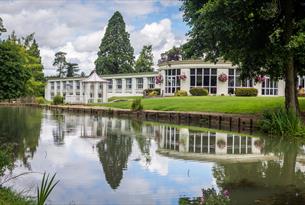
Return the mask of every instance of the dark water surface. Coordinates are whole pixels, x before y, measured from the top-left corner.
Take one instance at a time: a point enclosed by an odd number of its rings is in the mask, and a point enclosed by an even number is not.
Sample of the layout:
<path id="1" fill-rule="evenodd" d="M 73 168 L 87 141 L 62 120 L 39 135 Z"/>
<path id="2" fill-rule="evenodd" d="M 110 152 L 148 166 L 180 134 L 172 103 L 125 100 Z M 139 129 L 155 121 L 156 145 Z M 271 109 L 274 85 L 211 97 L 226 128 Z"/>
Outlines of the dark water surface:
<path id="1" fill-rule="evenodd" d="M 27 171 L 57 173 L 57 177 L 60 181 L 50 196 L 48 204 L 179 204 L 179 199 L 186 197 L 200 197 L 202 188 L 214 188 L 218 190 L 228 189 L 232 199 L 232 204 L 242 205 L 253 204 L 305 204 L 304 196 L 305 186 L 305 163 L 304 146 L 298 143 L 286 142 L 280 139 L 257 138 L 244 135 L 214 131 L 201 128 L 146 122 L 142 122 L 123 119 L 57 112 L 32 108 L 18 107 L 0 107 L 0 143 L 11 143 L 15 145 L 16 166 L 10 174 L 13 176 Z M 35 195 L 36 185 L 40 183 L 42 175 L 37 173 L 31 173 L 18 178 L 5 185 L 29 195 Z"/>

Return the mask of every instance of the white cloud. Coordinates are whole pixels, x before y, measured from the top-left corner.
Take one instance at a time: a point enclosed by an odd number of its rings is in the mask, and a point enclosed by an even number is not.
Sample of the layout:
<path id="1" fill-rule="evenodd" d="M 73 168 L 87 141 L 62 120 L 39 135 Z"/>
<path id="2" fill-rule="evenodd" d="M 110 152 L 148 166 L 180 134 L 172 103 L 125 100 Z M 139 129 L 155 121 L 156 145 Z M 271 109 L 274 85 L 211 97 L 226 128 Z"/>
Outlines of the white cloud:
<path id="1" fill-rule="evenodd" d="M 174 46 L 178 46 L 182 44 L 185 40 L 186 39 L 181 39 L 177 38 L 172 30 L 171 24 L 171 20 L 166 18 L 159 21 L 160 22 L 155 22 L 150 24 L 146 24 L 141 30 L 134 32 L 131 35 L 131 40 L 133 45 L 134 45 L 136 53 L 138 53 L 141 49 L 143 45 L 152 44 L 153 48 L 154 59 L 155 65 L 160 57 L 160 54 L 168 50 Z"/>
<path id="2" fill-rule="evenodd" d="M 50 0 L 41 1 L 37 0 L 24 0 L 22 1 L 15 0 L 11 1 L 0 1 L 0 15 L 8 31 L 6 36 L 14 30 L 18 36 L 24 36 L 34 32 L 37 41 L 40 46 L 42 59 L 45 69 L 45 75 L 56 74 L 56 69 L 52 66 L 55 52 L 62 50 L 68 53 L 67 58 L 74 61 L 79 62 L 80 70 L 88 72 L 94 68 L 94 63 L 101 40 L 104 34 L 107 23 L 113 12 L 117 10 L 121 12 L 125 18 L 127 31 L 131 34 L 131 43 L 135 50 L 135 56 L 137 56 L 144 45 L 149 44 L 153 45 L 154 62 L 156 63 L 161 53 L 175 45 L 179 45 L 184 40 L 177 37 L 172 28 L 172 23 L 170 19 L 175 20 L 173 12 L 168 13 L 168 17 L 161 20 L 155 20 L 156 13 L 163 12 L 166 7 L 177 6 L 177 2 L 169 0 L 154 1 L 150 0 L 146 1 L 138 0 L 116 0 L 111 2 L 107 1 L 92 1 L 84 2 L 80 0 L 71 1 L 57 0 L 56 1 Z M 138 23 L 150 20 L 147 16 L 154 13 L 154 20 L 147 24 Z"/>

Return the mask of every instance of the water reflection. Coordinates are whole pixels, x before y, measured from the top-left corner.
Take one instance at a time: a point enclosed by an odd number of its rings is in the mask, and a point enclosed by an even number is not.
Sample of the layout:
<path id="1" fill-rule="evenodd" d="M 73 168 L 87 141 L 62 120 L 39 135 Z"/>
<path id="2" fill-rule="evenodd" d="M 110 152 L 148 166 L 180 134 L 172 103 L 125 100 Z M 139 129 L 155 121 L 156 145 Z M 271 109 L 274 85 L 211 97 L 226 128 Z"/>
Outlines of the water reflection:
<path id="1" fill-rule="evenodd" d="M 270 199 L 277 199 L 285 193 L 298 193 L 303 197 L 301 190 L 305 190 L 305 155 L 302 143 L 288 142 L 282 139 L 256 138 L 240 134 L 226 133 L 192 127 L 193 128 L 131 120 L 47 111 L 28 108 L 0 108 L 0 137 L 1 143 L 16 143 L 16 158 L 23 162 L 12 171 L 17 174 L 27 170 L 55 172 L 61 181 L 51 197 L 51 204 L 63 203 L 92 204 L 178 204 L 180 198 L 200 196 L 201 188 L 215 187 L 217 189 L 230 189 L 233 204 L 273 204 Z M 19 185 L 21 190 L 39 182 L 40 176 L 27 176 L 13 183 Z"/>

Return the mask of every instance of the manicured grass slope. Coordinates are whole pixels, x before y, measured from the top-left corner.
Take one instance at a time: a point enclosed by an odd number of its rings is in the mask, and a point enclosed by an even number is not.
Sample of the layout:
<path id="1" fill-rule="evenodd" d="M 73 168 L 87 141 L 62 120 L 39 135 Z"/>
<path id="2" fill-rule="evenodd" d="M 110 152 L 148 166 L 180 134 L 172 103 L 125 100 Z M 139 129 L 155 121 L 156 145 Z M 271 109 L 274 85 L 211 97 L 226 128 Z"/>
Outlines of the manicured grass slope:
<path id="1" fill-rule="evenodd" d="M 262 112 L 265 110 L 276 108 L 284 105 L 284 97 L 246 97 L 224 96 L 209 96 L 197 97 L 189 96 L 187 97 L 176 97 L 154 98 L 145 98 L 141 100 L 145 110 L 152 110 L 175 111 L 209 112 L 230 113 L 235 113 L 252 114 Z M 125 109 L 130 109 L 132 98 L 127 101 L 123 102 L 117 102 L 101 105 L 107 107 L 111 107 Z M 305 98 L 299 98 L 301 110 L 305 110 Z"/>

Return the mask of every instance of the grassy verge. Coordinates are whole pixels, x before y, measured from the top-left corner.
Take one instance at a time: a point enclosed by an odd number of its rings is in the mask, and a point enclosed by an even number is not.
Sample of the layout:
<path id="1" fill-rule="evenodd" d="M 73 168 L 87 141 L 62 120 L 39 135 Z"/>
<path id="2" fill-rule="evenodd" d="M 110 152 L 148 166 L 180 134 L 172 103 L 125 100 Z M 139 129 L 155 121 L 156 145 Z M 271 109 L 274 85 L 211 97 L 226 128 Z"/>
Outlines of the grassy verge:
<path id="1" fill-rule="evenodd" d="M 34 201 L 31 200 L 19 195 L 19 194 L 14 193 L 14 192 L 7 188 L 0 188 L 0 205 L 33 205 L 35 204 Z"/>
<path id="2" fill-rule="evenodd" d="M 225 113 L 248 114 L 261 113 L 265 110 L 268 110 L 284 106 L 284 97 L 246 97 L 224 96 L 209 96 L 197 97 L 189 96 L 187 97 L 176 97 L 154 98 L 143 98 L 142 103 L 145 110 L 177 111 L 212 112 Z M 101 105 L 101 106 L 125 109 L 130 109 L 133 98 L 124 97 L 126 98 L 114 98 L 117 99 L 123 99 L 128 101 L 119 102 L 115 102 Z M 301 110 L 305 110 L 305 98 L 299 98 Z"/>

